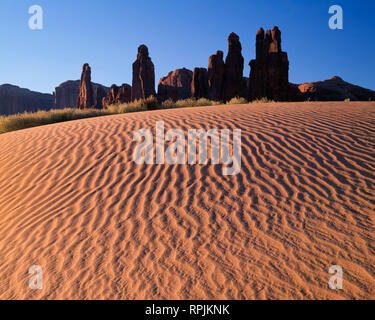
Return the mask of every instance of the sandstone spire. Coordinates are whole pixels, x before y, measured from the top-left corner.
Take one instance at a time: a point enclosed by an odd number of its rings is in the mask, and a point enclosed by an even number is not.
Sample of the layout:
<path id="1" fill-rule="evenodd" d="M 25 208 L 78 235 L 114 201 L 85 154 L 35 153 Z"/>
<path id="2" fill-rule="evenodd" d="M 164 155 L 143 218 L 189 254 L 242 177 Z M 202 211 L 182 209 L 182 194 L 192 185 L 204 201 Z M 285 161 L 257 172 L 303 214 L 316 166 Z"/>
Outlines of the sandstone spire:
<path id="1" fill-rule="evenodd" d="M 250 74 L 248 95 L 250 99 L 266 98 L 277 101 L 284 101 L 288 100 L 289 84 L 288 74 L 289 70 L 289 63 L 287 53 L 282 51 L 281 46 L 281 33 L 278 27 L 275 26 L 272 31 L 268 29 L 265 34 L 264 31 L 261 27 L 256 34 L 256 59 L 251 60 L 249 64 L 251 68 Z"/>
<path id="2" fill-rule="evenodd" d="M 94 100 L 93 87 L 91 81 L 91 70 L 90 66 L 87 63 L 83 65 L 82 73 L 81 77 L 79 94 L 77 100 L 77 106 L 79 109 L 83 109 L 90 108 L 94 106 Z"/>
<path id="3" fill-rule="evenodd" d="M 208 66 L 208 95 L 211 100 L 219 101 L 223 99 L 223 89 L 224 81 L 225 65 L 223 59 L 223 51 L 217 51 L 216 54 L 210 56 Z"/>
<path id="4" fill-rule="evenodd" d="M 241 94 L 241 92 L 243 89 L 243 83 L 244 85 L 243 77 L 244 59 L 242 55 L 242 47 L 238 35 L 232 32 L 228 38 L 228 54 L 225 61 L 224 87 L 224 94 L 223 99 L 227 101 Z"/>
<path id="5" fill-rule="evenodd" d="M 133 64 L 133 69 L 132 92 L 131 99 L 134 100 L 145 99 L 152 95 L 155 95 L 155 78 L 154 65 L 151 60 L 147 46 L 141 45 L 138 49 L 137 60 Z"/>

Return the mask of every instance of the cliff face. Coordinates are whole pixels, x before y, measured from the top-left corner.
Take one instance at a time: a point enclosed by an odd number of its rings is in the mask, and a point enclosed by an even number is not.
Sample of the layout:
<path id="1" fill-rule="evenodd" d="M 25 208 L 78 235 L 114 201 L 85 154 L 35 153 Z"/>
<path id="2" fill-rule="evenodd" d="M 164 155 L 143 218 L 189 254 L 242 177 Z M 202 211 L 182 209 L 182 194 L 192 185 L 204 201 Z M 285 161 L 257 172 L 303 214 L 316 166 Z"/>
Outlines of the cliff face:
<path id="1" fill-rule="evenodd" d="M 160 79 L 158 85 L 158 94 L 161 101 L 164 101 L 168 99 L 177 100 L 186 99 L 191 97 L 191 84 L 193 75 L 192 71 L 185 68 L 181 68 L 169 73 L 168 75 Z"/>
<path id="2" fill-rule="evenodd" d="M 0 114 L 5 115 L 20 113 L 27 111 L 48 110 L 52 108 L 53 104 L 53 96 L 50 94 L 46 94 L 32 91 L 12 85 L 8 84 L 0 85 Z"/>
<path id="3" fill-rule="evenodd" d="M 53 96 L 53 103 L 54 107 L 65 108 L 77 108 L 77 101 L 80 89 L 80 80 L 70 80 L 60 84 L 57 88 L 56 86 Z M 97 90 L 96 90 L 98 86 L 102 86 L 107 94 L 109 92 L 109 88 L 96 83 L 92 83 L 94 95 L 94 101 L 96 101 L 96 94 Z"/>
<path id="4" fill-rule="evenodd" d="M 54 106 L 61 107 L 65 107 L 76 108 L 77 98 L 79 94 L 80 83 L 80 79 L 75 81 L 70 80 L 65 82 L 64 82 L 57 87 L 55 88 L 54 95 L 53 93 Z"/>

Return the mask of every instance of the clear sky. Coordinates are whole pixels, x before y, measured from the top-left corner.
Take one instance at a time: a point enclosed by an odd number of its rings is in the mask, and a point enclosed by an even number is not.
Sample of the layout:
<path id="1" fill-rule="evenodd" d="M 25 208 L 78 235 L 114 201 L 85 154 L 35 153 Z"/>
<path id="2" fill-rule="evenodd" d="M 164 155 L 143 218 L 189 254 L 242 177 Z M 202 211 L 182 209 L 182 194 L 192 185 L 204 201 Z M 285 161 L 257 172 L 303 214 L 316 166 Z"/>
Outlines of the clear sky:
<path id="1" fill-rule="evenodd" d="M 335 75 L 341 76 L 346 81 L 375 90 L 375 0 L 266 0 L 105 0 L 1 0 L 0 15 L 1 42 L 0 49 L 0 84 L 9 83 L 41 92 L 52 92 L 57 85 L 67 80 L 79 79 L 83 62 L 88 62 L 92 68 L 92 80 L 105 85 L 131 83 L 131 66 L 136 57 L 137 47 L 146 43 L 155 66 L 156 82 L 170 71 L 181 68 L 207 67 L 208 57 L 219 49 L 227 53 L 227 36 L 232 31 L 239 34 L 245 60 L 244 76 L 249 74 L 248 62 L 255 57 L 255 33 L 260 26 L 267 30 L 277 24 L 282 32 L 282 49 L 288 52 L 290 64 L 290 82 L 300 83 L 327 79 Z M 328 10 L 332 4 L 342 5 L 344 15 L 344 30 L 331 30 L 328 26 L 329 15 Z M 40 5 L 44 12 L 43 30 L 31 30 L 28 25 L 30 5 Z"/>

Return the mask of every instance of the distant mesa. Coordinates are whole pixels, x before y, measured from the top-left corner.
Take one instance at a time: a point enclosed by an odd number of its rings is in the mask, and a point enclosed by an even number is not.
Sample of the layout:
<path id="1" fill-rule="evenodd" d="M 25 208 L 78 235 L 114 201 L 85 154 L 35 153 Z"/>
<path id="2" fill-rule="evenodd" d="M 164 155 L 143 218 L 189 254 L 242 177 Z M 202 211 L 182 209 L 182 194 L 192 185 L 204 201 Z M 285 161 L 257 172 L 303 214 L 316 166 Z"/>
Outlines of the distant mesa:
<path id="1" fill-rule="evenodd" d="M 53 104 L 55 108 L 77 108 L 77 103 L 78 97 L 80 90 L 80 80 L 69 80 L 62 83 L 55 88 L 53 95 Z M 97 101 L 96 95 L 97 93 L 97 87 L 101 87 L 107 95 L 109 88 L 100 84 L 92 83 L 94 94 L 94 101 Z"/>
<path id="2" fill-rule="evenodd" d="M 58 86 L 55 89 L 53 94 L 54 104 L 55 107 L 64 108 L 73 108 L 77 107 L 76 102 L 77 104 L 77 99 L 79 94 L 80 86 L 80 80 L 69 80 L 62 83 Z"/>
<path id="3" fill-rule="evenodd" d="M 14 85 L 8 84 L 0 85 L 0 115 L 8 115 L 13 114 L 22 113 L 26 111 L 30 112 L 34 112 L 38 110 L 48 110 L 52 108 L 53 104 L 53 96 L 50 94 L 41 93 L 18 87 Z"/>
<path id="4" fill-rule="evenodd" d="M 307 101 L 305 100 L 316 101 L 341 101 L 347 99 L 354 101 L 375 101 L 375 92 L 371 90 L 355 85 L 349 83 L 337 76 L 335 76 L 327 80 L 300 84 L 301 85 L 293 85 L 298 88 L 297 95 L 294 100 Z"/>

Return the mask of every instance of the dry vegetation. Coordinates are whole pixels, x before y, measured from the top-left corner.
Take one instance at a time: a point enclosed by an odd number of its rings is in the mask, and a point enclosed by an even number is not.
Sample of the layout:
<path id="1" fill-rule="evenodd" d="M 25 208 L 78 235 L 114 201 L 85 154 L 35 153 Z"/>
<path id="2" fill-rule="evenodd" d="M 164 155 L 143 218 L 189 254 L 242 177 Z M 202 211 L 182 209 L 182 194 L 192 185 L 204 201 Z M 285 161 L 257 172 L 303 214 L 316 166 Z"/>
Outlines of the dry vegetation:
<path id="1" fill-rule="evenodd" d="M 71 108 L 59 109 L 53 109 L 49 111 L 25 112 L 21 114 L 6 116 L 0 116 L 0 134 L 17 130 L 38 126 L 67 121 L 100 116 L 133 112 L 162 109 L 182 108 L 187 107 L 212 106 L 223 104 L 221 101 L 213 101 L 205 98 L 195 99 L 191 98 L 182 100 L 175 101 L 168 99 L 160 104 L 155 97 L 150 97 L 143 100 L 139 100 L 129 103 L 113 105 L 106 110 L 92 109 L 83 109 L 85 110 Z M 265 98 L 249 102 L 244 98 L 236 97 L 227 102 L 227 104 L 269 103 L 274 102 Z"/>

